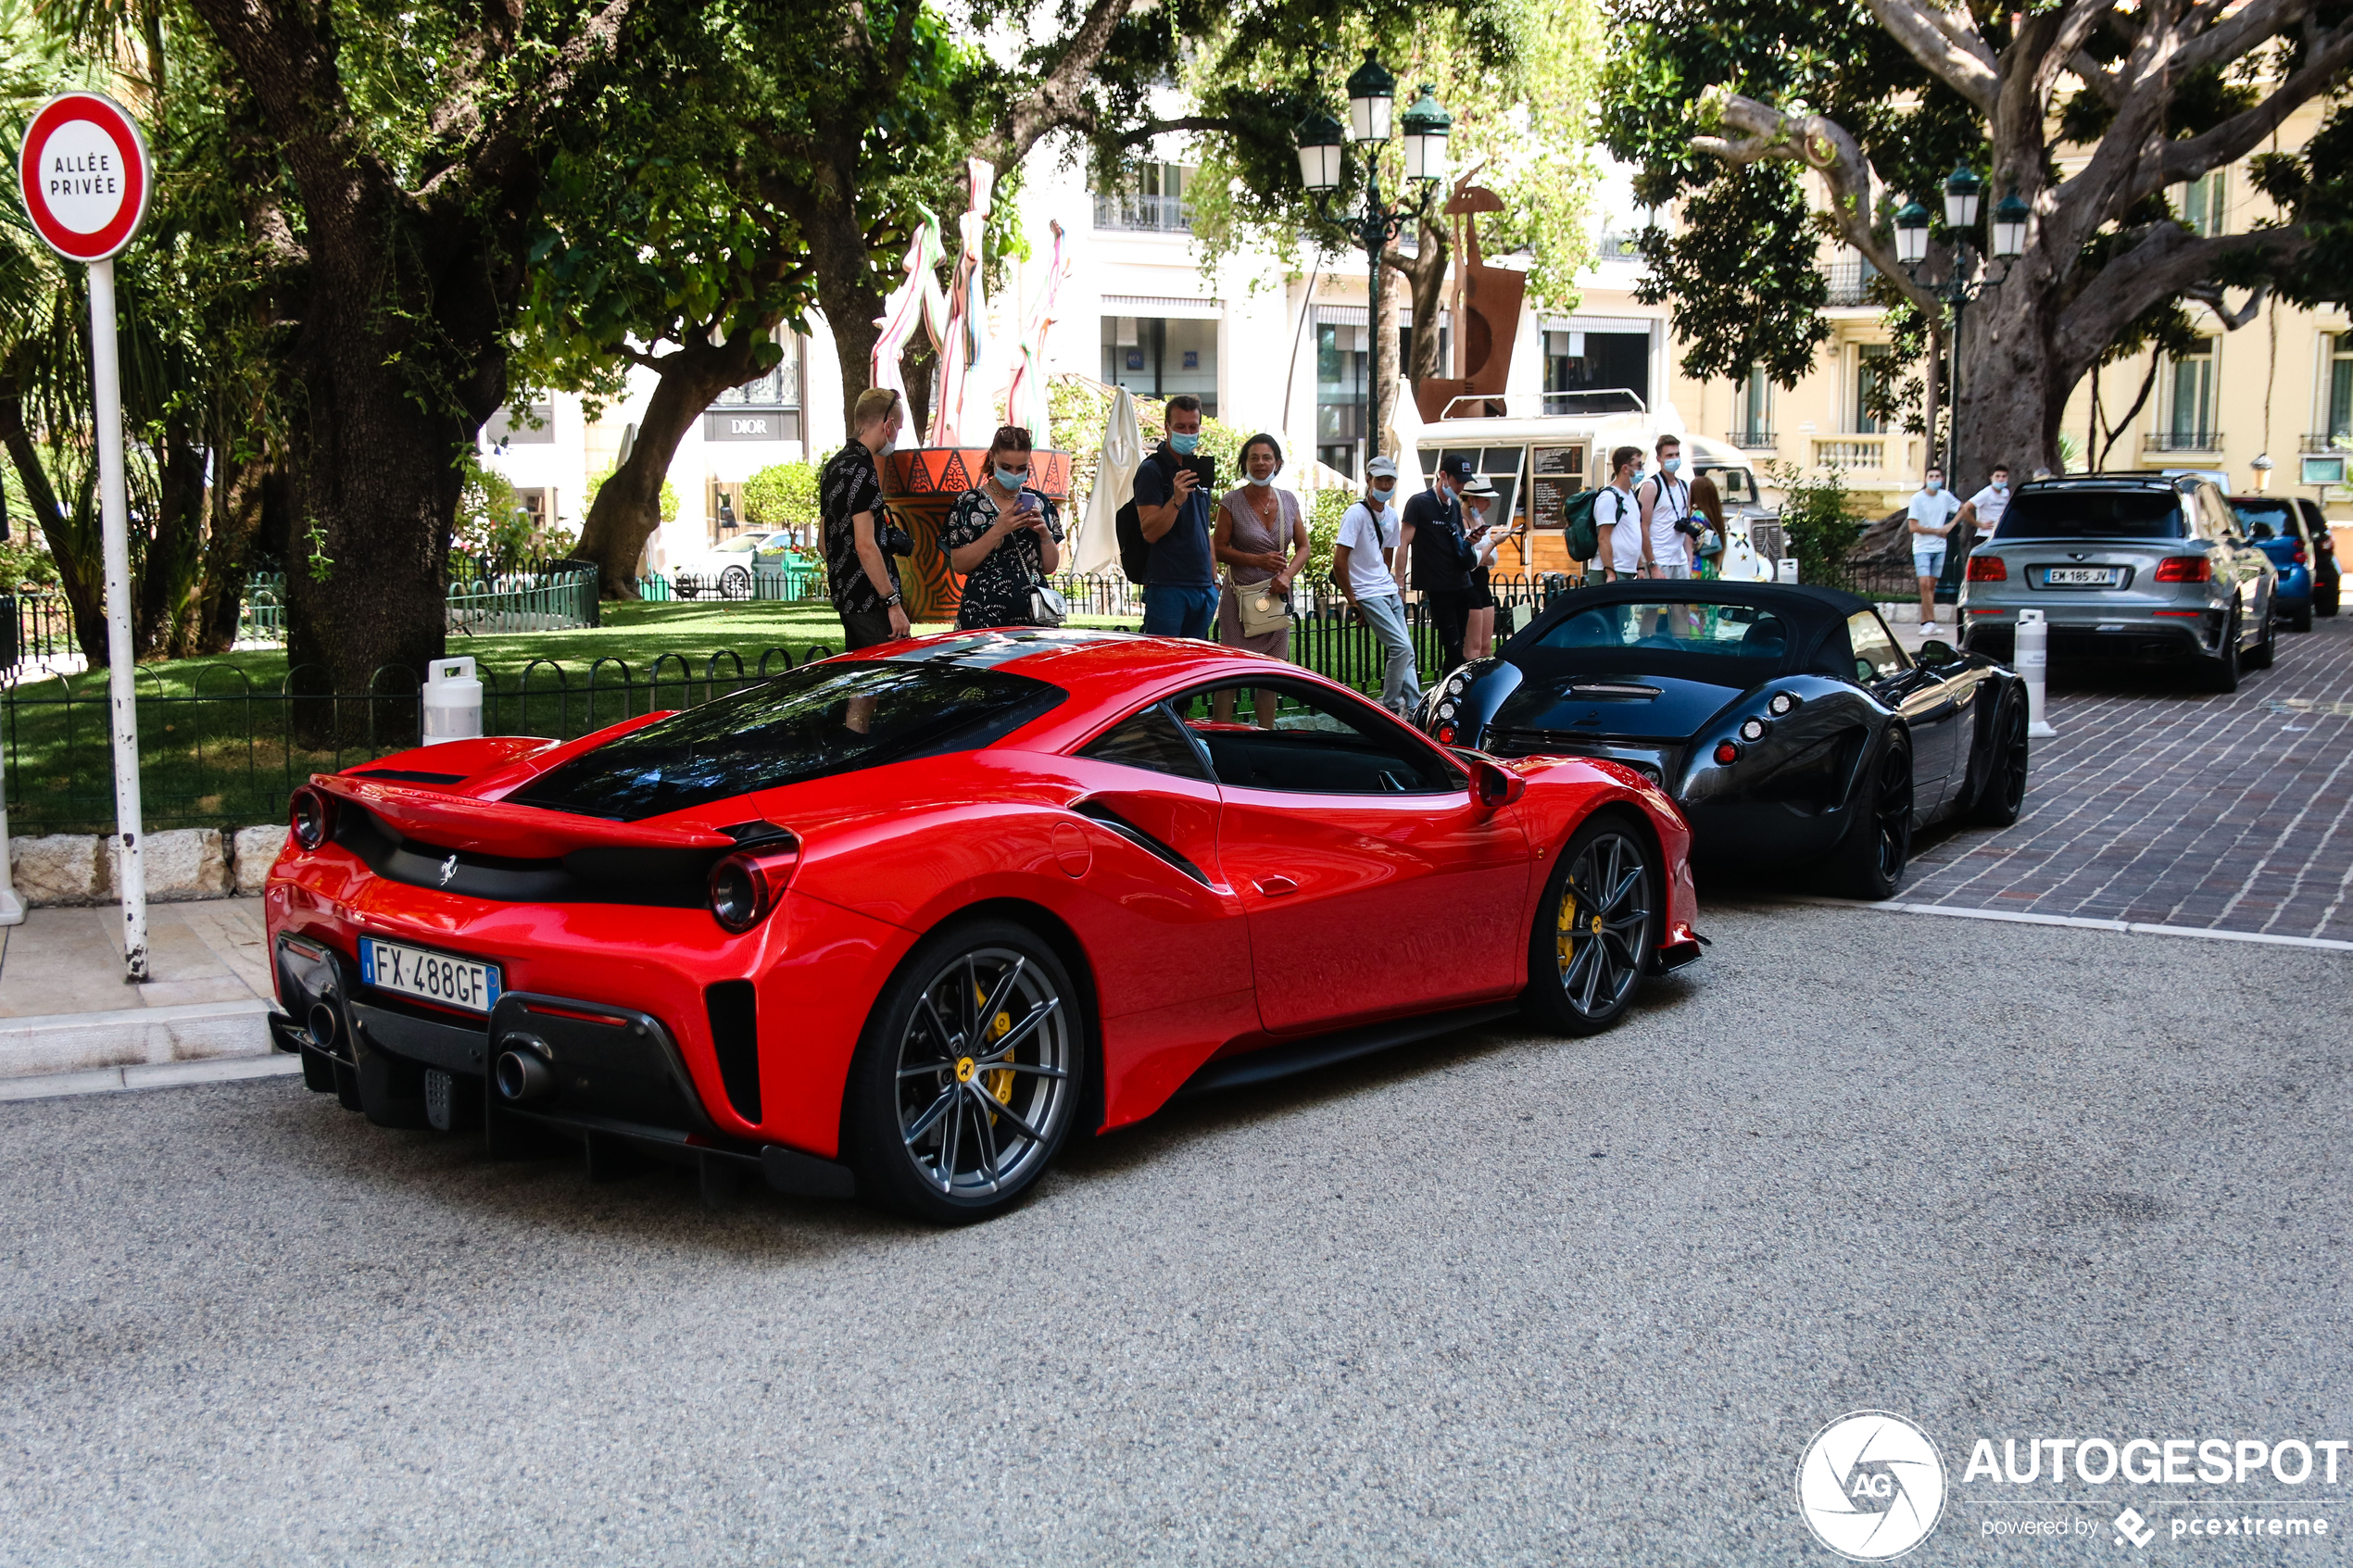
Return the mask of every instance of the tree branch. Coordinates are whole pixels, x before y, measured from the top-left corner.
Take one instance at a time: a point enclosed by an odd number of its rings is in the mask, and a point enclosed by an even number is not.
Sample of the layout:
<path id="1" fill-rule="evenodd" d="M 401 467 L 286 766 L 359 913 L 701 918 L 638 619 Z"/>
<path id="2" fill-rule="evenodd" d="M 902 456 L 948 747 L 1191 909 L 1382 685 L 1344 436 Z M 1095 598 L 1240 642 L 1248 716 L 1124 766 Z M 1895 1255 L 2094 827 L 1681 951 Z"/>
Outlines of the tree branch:
<path id="1" fill-rule="evenodd" d="M 2063 381 L 2070 385 L 2114 343 L 2122 326 L 2166 299 L 2196 290 L 2207 282 L 2224 257 L 2255 249 L 2275 261 L 2291 257 L 2313 243 L 2308 228 L 2292 224 L 2233 235 L 2197 237 L 2175 222 L 2150 224 L 2140 242 L 2109 261 L 2098 273 L 2094 286 L 2084 289 L 2060 314 L 2051 339 Z M 2216 312 L 2233 326 L 2252 318 L 2252 307 L 2237 312 Z"/>
<path id="2" fill-rule="evenodd" d="M 1094 120 L 1085 97 L 1095 67 L 1118 24 L 1133 7 L 1137 0 L 1092 0 L 1087 13 L 1063 44 L 1062 55 L 1027 94 L 1014 104 L 1003 125 L 979 139 L 970 154 L 1000 170 L 1013 167 L 1047 133 L 1064 127 L 1091 132 Z"/>
<path id="3" fill-rule="evenodd" d="M 2283 81 L 2261 103 L 2195 137 L 2168 144 L 2153 177 L 2146 182 L 2149 191 L 2182 182 L 2236 160 L 2271 134 L 2296 109 L 2329 90 L 2348 65 L 2353 65 L 2353 24 L 2322 35 L 2319 46 L 2307 51 L 2307 63 Z"/>
<path id="4" fill-rule="evenodd" d="M 1820 115 L 1790 116 L 1758 101 L 1717 87 L 1702 98 L 1701 124 L 1711 122 L 1742 133 L 1738 138 L 1706 135 L 1692 138 L 1692 150 L 1738 165 L 1772 160 L 1798 162 L 1822 175 L 1831 189 L 1831 220 L 1843 239 L 1869 260 L 1908 301 L 1933 317 L 1943 308 L 1931 292 L 1912 282 L 1891 250 L 1873 232 L 1874 193 L 1881 183 L 1850 132 Z"/>
<path id="5" fill-rule="evenodd" d="M 1119 137 L 1117 144 L 1124 147 L 1146 144 L 1159 134 L 1176 132 L 1240 133 L 1243 128 L 1240 121 L 1231 117 L 1199 116 L 1182 116 L 1165 119 L 1149 119 Z"/>
<path id="6" fill-rule="evenodd" d="M 1984 113 L 1992 114 L 2000 85 L 1996 58 L 1978 31 L 1967 10 L 1923 5 L 1917 0 L 1869 0 L 1870 9 L 1881 24 L 1923 68 Z"/>

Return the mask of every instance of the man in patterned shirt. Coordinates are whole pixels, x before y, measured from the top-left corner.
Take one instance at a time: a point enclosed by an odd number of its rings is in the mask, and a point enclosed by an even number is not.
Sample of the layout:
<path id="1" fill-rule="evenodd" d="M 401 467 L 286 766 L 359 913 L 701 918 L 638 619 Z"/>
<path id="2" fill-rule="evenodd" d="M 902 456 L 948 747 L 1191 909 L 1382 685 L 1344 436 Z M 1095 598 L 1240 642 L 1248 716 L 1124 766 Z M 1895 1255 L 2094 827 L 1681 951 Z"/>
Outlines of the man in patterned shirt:
<path id="1" fill-rule="evenodd" d="M 905 421 L 901 396 L 893 389 L 869 388 L 853 404 L 854 438 L 824 467 L 819 486 L 830 593 L 843 625 L 846 651 L 909 636 L 912 623 L 903 607 L 896 558 L 889 548 L 899 532 L 887 524 L 875 460 L 894 445 Z"/>

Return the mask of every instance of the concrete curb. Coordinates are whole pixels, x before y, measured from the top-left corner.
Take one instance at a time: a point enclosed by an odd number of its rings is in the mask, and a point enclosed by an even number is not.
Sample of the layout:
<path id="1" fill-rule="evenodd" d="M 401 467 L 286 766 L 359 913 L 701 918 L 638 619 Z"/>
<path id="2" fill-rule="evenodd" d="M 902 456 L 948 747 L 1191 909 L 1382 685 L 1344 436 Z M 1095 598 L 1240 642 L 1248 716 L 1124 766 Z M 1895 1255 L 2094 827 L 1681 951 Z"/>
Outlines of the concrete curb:
<path id="1" fill-rule="evenodd" d="M 17 1079 L 186 1064 L 217 1060 L 265 1057 L 272 1052 L 266 1019 L 272 1004 L 256 997 L 242 1000 L 0 1019 L 0 1083 Z"/>
<path id="2" fill-rule="evenodd" d="M 168 1087 L 296 1074 L 302 1070 L 297 1057 L 279 1053 L 261 1058 L 231 1058 L 195 1061 L 180 1061 L 0 1080 L 0 1102 Z"/>

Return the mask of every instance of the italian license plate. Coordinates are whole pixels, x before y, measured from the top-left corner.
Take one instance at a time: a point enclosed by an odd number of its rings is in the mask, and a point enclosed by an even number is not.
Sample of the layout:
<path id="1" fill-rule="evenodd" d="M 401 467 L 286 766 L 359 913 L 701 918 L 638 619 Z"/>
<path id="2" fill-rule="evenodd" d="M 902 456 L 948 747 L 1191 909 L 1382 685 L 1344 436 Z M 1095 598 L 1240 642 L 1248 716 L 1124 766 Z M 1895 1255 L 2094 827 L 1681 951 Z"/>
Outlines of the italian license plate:
<path id="1" fill-rule="evenodd" d="M 2116 579 L 2115 570 L 2111 568 L 2072 567 L 2046 569 L 2045 584 L 2053 586 L 2111 586 Z"/>
<path id="2" fill-rule="evenodd" d="M 374 988 L 486 1015 L 495 1006 L 502 989 L 498 966 L 366 936 L 358 944 L 362 982 Z"/>

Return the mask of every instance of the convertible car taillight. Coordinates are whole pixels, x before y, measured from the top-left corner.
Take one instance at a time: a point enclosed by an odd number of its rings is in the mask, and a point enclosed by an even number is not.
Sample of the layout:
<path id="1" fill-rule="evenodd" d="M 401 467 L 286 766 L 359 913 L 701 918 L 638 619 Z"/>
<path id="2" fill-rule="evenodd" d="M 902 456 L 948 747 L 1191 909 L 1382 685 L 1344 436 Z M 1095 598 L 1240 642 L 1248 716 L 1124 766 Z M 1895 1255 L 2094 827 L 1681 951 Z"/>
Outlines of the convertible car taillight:
<path id="1" fill-rule="evenodd" d="M 316 849 L 333 834 L 334 810 L 333 798 L 314 786 L 305 784 L 296 789 L 290 797 L 289 825 L 294 839 L 305 850 Z"/>
<path id="2" fill-rule="evenodd" d="M 2212 571 L 2210 561 L 2203 556 L 2181 556 L 2166 558 L 2160 560 L 2154 574 L 2154 581 L 2160 583 L 2204 583 L 2211 580 Z"/>
<path id="3" fill-rule="evenodd" d="M 2007 563 L 1999 557 L 1973 557 L 1968 562 L 1967 580 L 1970 582 L 2007 582 Z"/>
<path id="4" fill-rule="evenodd" d="M 723 858 L 711 870 L 707 884 L 711 912 L 723 928 L 734 934 L 749 930 L 769 913 L 787 885 L 798 862 L 798 847 L 776 851 L 735 853 Z"/>
<path id="5" fill-rule="evenodd" d="M 1726 741 L 1719 744 L 1714 750 L 1715 760 L 1721 765 L 1728 765 L 1737 760 L 1740 755 L 1739 747 L 1732 742 Z"/>

